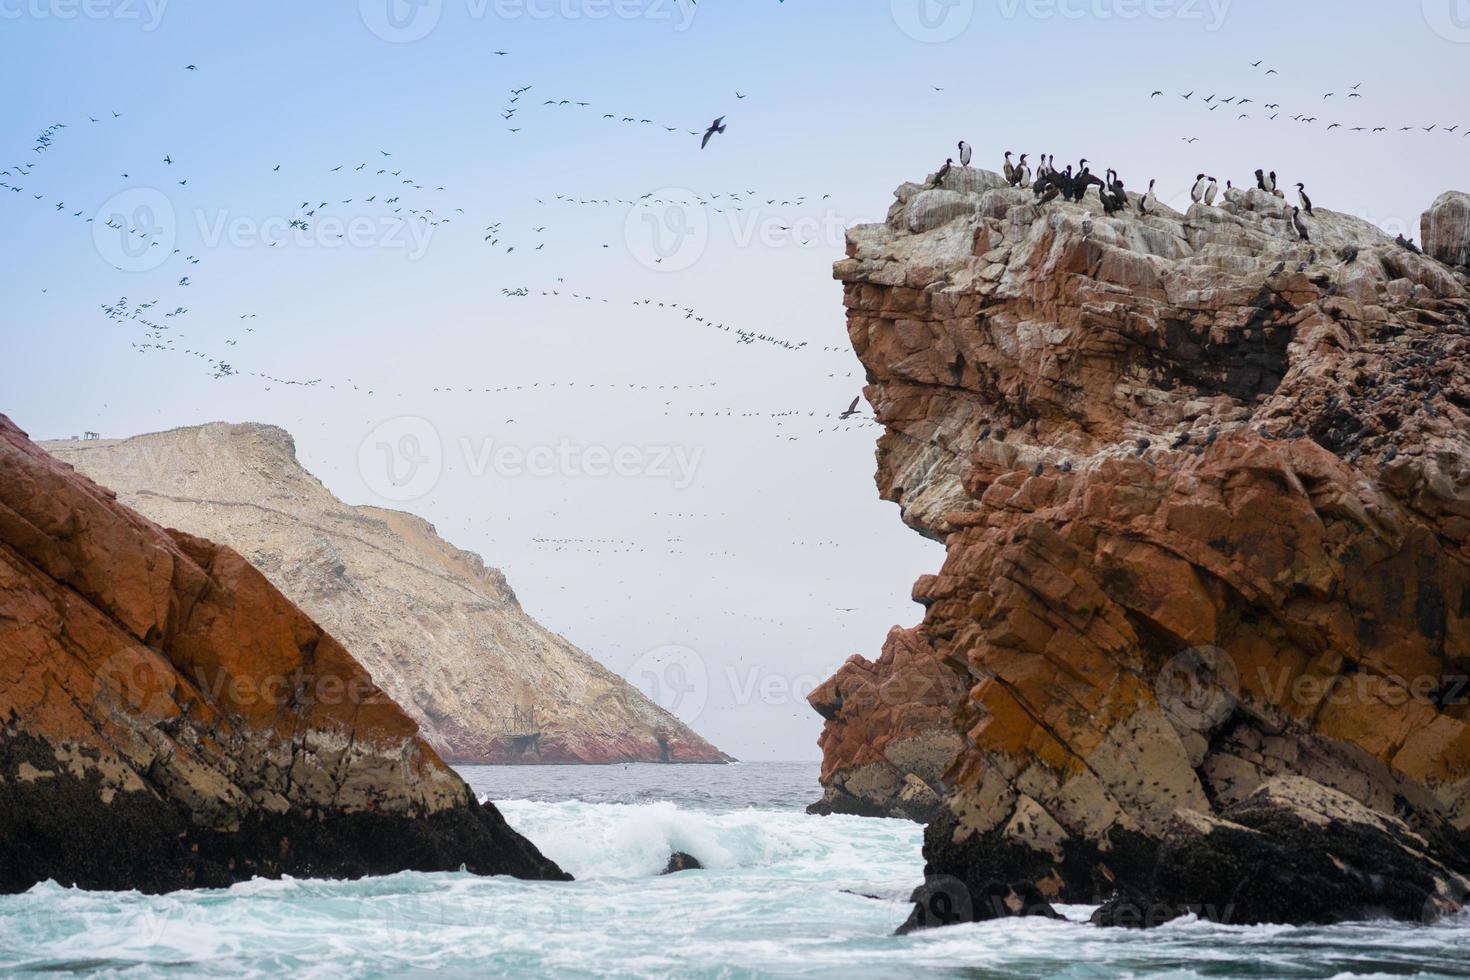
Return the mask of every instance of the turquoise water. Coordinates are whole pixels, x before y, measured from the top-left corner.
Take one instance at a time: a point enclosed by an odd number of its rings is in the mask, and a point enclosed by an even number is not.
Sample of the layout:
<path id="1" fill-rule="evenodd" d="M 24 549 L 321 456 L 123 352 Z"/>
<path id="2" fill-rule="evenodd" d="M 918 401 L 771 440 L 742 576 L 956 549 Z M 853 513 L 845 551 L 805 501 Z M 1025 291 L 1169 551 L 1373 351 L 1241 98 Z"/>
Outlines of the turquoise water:
<path id="1" fill-rule="evenodd" d="M 921 828 L 908 822 L 808 817 L 800 809 L 814 795 L 815 767 L 803 764 L 746 764 L 732 767 L 468 768 L 463 772 L 478 791 L 499 801 L 510 822 L 580 880 L 566 884 L 531 884 L 459 874 L 405 874 L 356 882 L 255 881 L 227 889 L 149 897 L 131 893 L 87 893 L 42 884 L 25 895 L 0 897 L 0 970 L 33 974 L 71 972 L 118 976 L 401 976 L 432 972 L 458 976 L 896 976 L 916 973 L 961 977 L 1275 977 L 1470 976 L 1470 921 L 1431 928 L 1376 924 L 1314 929 L 1224 927 L 1187 920 L 1146 933 L 1098 930 L 1082 923 L 1027 920 L 953 928 L 900 939 L 890 934 L 907 913 L 906 896 L 921 874 Z M 709 870 L 659 878 L 672 849 L 694 853 Z M 1090 908 L 1066 907 L 1068 916 L 1084 921 Z"/>

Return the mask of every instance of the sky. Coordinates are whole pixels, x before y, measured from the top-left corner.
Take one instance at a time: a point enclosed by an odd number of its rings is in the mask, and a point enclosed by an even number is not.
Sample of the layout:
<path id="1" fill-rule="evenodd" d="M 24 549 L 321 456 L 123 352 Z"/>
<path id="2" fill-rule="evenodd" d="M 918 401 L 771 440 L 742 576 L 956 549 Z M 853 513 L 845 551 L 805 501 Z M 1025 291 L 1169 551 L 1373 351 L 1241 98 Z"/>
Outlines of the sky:
<path id="1" fill-rule="evenodd" d="M 803 697 L 853 653 L 876 658 L 888 629 L 920 621 L 909 586 L 944 557 L 875 495 L 872 415 L 835 418 L 860 393 L 864 374 L 846 341 L 840 286 L 830 277 L 848 226 L 882 219 L 899 183 L 925 178 L 967 139 L 979 165 L 998 170 L 1005 149 L 1117 168 L 1134 190 L 1157 178 L 1159 199 L 1179 205 L 1200 170 L 1245 185 L 1259 166 L 1306 185 L 1315 203 L 1418 238 L 1420 215 L 1440 193 L 1470 181 L 1470 0 L 700 0 L 256 0 L 0 0 L 0 225 L 8 242 L 0 275 L 0 409 L 38 440 L 95 431 L 112 438 L 218 420 L 277 424 L 294 434 L 302 463 L 345 501 L 410 510 L 505 572 L 529 612 L 664 703 L 723 749 L 743 759 L 817 759 L 820 721 Z M 717 115 L 728 125 L 702 151 L 699 136 Z"/>

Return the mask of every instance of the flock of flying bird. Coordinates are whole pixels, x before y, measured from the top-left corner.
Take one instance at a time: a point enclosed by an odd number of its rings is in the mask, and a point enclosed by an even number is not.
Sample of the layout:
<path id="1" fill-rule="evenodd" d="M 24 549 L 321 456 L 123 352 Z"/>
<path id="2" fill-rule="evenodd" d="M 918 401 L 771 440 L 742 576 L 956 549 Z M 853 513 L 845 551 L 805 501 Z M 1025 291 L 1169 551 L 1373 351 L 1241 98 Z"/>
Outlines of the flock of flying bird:
<path id="1" fill-rule="evenodd" d="M 373 162 L 345 162 L 327 169 L 333 183 L 317 187 L 316 195 L 284 209 L 284 234 L 318 235 L 329 241 L 345 237 L 345 231 L 323 231 L 319 226 L 346 206 L 363 213 L 373 207 L 384 217 L 417 224 L 426 229 L 449 226 L 465 214 L 464 208 L 430 206 L 429 199 L 413 200 L 412 195 L 445 194 L 447 187 L 409 175 L 391 161 L 393 151 L 378 148 Z M 223 355 L 212 355 L 190 342 L 177 326 L 192 312 L 191 304 L 158 298 L 137 304 L 122 296 L 99 307 L 107 320 L 139 327 L 141 335 L 130 344 L 138 352 L 178 354 L 202 360 L 216 380 L 240 375 L 258 378 L 271 386 L 336 388 L 322 377 L 286 378 L 265 372 L 242 370 Z M 89 217 L 86 209 L 69 210 L 64 200 L 56 200 L 52 208 L 88 225 L 98 220 L 146 252 L 167 248 L 159 228 L 147 227 L 138 213 Z M 683 319 L 730 333 L 739 345 L 763 344 L 790 352 L 803 351 L 808 343 L 735 327 L 706 316 L 686 305 L 644 299 L 631 305 L 660 308 L 683 315 Z M 692 196 L 717 213 L 766 207 L 803 208 L 808 196 L 766 196 L 749 189 Z M 194 286 L 201 258 L 174 247 L 158 254 L 157 268 L 175 267 L 171 287 L 181 291 Z M 120 175 L 125 180 L 190 187 L 189 177 L 176 174 L 177 156 L 172 152 L 160 154 L 160 169 L 146 174 L 137 163 Z M 653 208 L 673 203 L 649 193 L 637 199 L 593 199 L 558 193 L 557 203 L 592 206 L 613 204 Z M 22 194 L 39 163 L 26 161 L 0 171 L 0 191 Z M 55 148 L 67 124 L 59 121 L 44 129 L 33 141 L 32 152 L 42 156 Z M 701 149 L 707 148 L 714 136 L 727 132 L 723 116 L 703 131 L 662 126 L 663 130 L 699 137 Z M 501 117 L 512 122 L 522 110 L 521 100 L 533 87 L 526 85 L 511 89 Z M 491 246 L 502 245 L 503 221 L 486 224 L 481 237 Z M 590 102 L 548 98 L 540 103 L 546 109 L 592 108 Z M 653 120 L 641 115 L 602 113 L 602 119 L 654 126 Z M 594 300 L 560 287 L 541 291 L 541 296 Z M 255 328 L 246 326 L 243 333 L 222 341 L 225 347 L 237 347 Z M 531 246 L 524 242 L 505 245 L 505 253 L 515 252 L 518 244 L 539 252 L 547 244 L 543 239 Z M 269 172 L 287 180 L 293 168 L 275 162 Z M 526 297 L 532 293 L 525 287 L 500 291 L 507 297 Z M 284 237 L 262 243 L 274 249 L 289 240 Z M 373 392 L 348 380 L 342 386 Z M 531 231 L 538 236 L 548 231 L 542 224 Z M 184 70 L 197 73 L 200 67 L 190 63 Z M 46 194 L 32 194 L 35 201 L 46 201 Z M 239 320 L 256 317 L 252 313 L 238 315 Z M 624 302 L 601 296 L 603 303 Z M 736 92 L 736 99 L 744 101 L 747 94 Z M 104 120 L 88 115 L 93 125 Z M 124 115 L 112 110 L 112 120 Z"/>
<path id="2" fill-rule="evenodd" d="M 1196 99 L 1199 89 L 1177 94 L 1182 101 L 1200 106 L 1207 112 L 1245 110 L 1247 106 L 1259 108 L 1265 121 L 1276 121 L 1284 111 L 1281 103 L 1258 101 L 1248 96 L 1234 95 L 1222 97 L 1218 92 Z M 1427 125 L 1350 125 L 1335 121 L 1326 125 L 1325 132 L 1341 129 L 1349 132 L 1374 134 L 1394 131 L 1406 133 L 1418 130 L 1429 133 L 1470 136 L 1470 126 L 1462 129 L 1461 125 L 1446 126 L 1439 123 Z M 1307 127 L 1325 121 L 1316 114 L 1326 105 L 1335 105 L 1332 100 L 1351 105 L 1354 100 L 1366 100 L 1366 95 L 1361 91 L 1363 83 L 1359 81 L 1342 92 L 1332 91 L 1324 93 L 1315 107 L 1294 113 L 1289 120 Z M 1251 111 L 1238 111 L 1236 121 L 1255 119 Z M 1276 68 L 1265 67 L 1264 77 L 1279 76 L 1280 72 Z M 1163 89 L 1155 89 L 1149 95 L 1150 100 L 1166 96 Z M 1265 66 L 1265 61 L 1251 62 L 1251 67 L 1258 70 Z M 1199 137 L 1183 137 L 1183 141 L 1190 144 L 1198 141 Z"/>

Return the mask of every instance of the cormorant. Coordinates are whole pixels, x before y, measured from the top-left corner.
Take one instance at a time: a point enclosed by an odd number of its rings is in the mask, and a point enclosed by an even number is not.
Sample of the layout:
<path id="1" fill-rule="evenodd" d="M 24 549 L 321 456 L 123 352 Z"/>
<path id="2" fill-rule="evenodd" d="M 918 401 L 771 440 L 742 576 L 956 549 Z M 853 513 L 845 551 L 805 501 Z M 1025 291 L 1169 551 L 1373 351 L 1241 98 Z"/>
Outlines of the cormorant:
<path id="1" fill-rule="evenodd" d="M 1294 228 L 1302 241 L 1310 242 L 1310 236 L 1307 228 L 1301 217 L 1301 207 L 1293 208 L 1292 220 Z"/>
<path id="2" fill-rule="evenodd" d="M 1312 215 L 1313 211 L 1311 199 L 1306 193 L 1304 189 L 1304 184 L 1299 182 L 1296 186 L 1298 190 L 1301 209 L 1306 211 L 1307 214 Z"/>

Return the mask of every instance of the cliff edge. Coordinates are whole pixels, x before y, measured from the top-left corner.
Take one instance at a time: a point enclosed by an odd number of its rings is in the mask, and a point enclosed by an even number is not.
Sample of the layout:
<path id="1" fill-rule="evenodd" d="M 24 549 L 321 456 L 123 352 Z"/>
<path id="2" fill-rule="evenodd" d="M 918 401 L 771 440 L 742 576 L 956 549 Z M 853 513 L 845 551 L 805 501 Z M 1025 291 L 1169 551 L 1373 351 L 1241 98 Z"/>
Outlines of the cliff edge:
<path id="1" fill-rule="evenodd" d="M 906 813 L 907 762 L 882 747 L 955 744 L 941 780 L 918 777 L 940 797 L 925 834 L 929 881 L 917 894 L 916 925 L 1010 913 L 1033 901 L 1108 902 L 1098 921 L 1119 925 L 1146 908 L 1158 922 L 1186 911 L 1234 922 L 1434 917 L 1463 903 L 1470 848 L 1470 278 L 1358 219 L 1317 206 L 1301 241 L 1285 201 L 1257 190 L 1228 190 L 1218 207 L 1129 209 L 1107 218 L 1096 200 L 1042 204 L 990 172 L 958 167 L 941 180 L 901 186 L 886 223 L 854 228 L 834 275 L 843 283 L 850 339 L 868 374 L 867 396 L 885 429 L 877 448 L 877 487 L 915 530 L 947 545 L 945 565 L 913 588 L 926 615 L 907 644 L 922 655 L 851 661 L 811 697 L 827 721 L 823 737 L 828 794 L 879 812 Z M 1446 195 L 1425 219 L 1435 253 L 1452 259 L 1464 237 L 1460 195 Z M 937 664 L 952 673 L 955 692 L 939 723 L 928 698 Z M 898 702 L 860 695 L 884 687 L 897 691 Z"/>
<path id="2" fill-rule="evenodd" d="M 344 649 L 232 550 L 182 532 L 166 531 L 116 501 L 114 494 L 41 451 L 7 418 L 0 416 L 0 892 L 19 892 L 47 879 L 84 888 L 158 890 L 223 886 L 255 876 L 350 877 L 410 870 L 459 870 L 557 881 L 568 878 L 463 782 L 417 734 L 417 727 Z"/>

